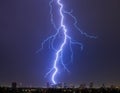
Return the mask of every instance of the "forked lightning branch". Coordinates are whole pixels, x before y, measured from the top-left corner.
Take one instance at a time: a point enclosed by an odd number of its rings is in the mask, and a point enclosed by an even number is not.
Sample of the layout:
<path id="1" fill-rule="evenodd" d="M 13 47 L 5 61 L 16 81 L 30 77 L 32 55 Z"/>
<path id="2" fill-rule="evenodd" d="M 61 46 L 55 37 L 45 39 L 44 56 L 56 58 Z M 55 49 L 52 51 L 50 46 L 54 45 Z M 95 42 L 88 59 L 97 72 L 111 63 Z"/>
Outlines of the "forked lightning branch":
<path id="1" fill-rule="evenodd" d="M 53 51 L 55 51 L 54 54 L 55 52 L 55 57 L 53 61 L 51 62 L 52 66 L 50 70 L 48 70 L 50 71 L 46 73 L 45 77 L 49 75 L 50 74 L 51 74 L 51 78 L 52 84 L 57 84 L 56 77 L 58 73 L 61 69 L 58 69 L 60 68 L 57 66 L 61 64 L 64 68 L 65 69 L 68 71 L 69 71 L 64 63 L 63 55 L 64 53 L 64 49 L 66 45 L 69 45 L 66 43 L 69 43 L 70 53 L 71 51 L 70 57 L 71 55 L 71 61 L 73 58 L 73 52 L 74 52 L 72 48 L 73 46 L 71 45 L 76 45 L 80 46 L 80 49 L 83 50 L 83 44 L 77 40 L 76 40 L 70 36 L 69 37 L 68 32 L 70 33 L 65 23 L 65 17 L 66 15 L 72 18 L 70 19 L 73 20 L 74 20 L 73 25 L 73 27 L 76 29 L 73 31 L 79 31 L 81 35 L 83 35 L 88 38 L 96 38 L 96 36 L 93 36 L 86 33 L 82 31 L 81 30 L 78 25 L 77 23 L 77 19 L 76 18 L 72 13 L 74 11 L 66 11 L 64 8 L 65 4 L 63 4 L 63 1 L 65 0 L 50 0 L 49 4 L 50 12 L 50 18 L 51 18 L 50 20 L 53 27 L 56 32 L 57 33 L 55 33 L 52 35 L 48 37 L 42 42 L 41 47 L 38 51 L 38 52 L 42 50 L 44 48 L 44 44 L 47 43 L 51 42 L 50 43 L 50 46 Z M 58 12 L 60 17 L 59 16 L 60 22 L 58 27 L 56 24 L 54 19 L 55 11 L 53 9 L 53 5 L 54 5 L 58 6 L 56 7 L 58 11 L 56 12 Z M 63 37 L 62 35 L 62 39 L 59 45 L 59 46 L 55 44 L 54 45 L 55 41 L 59 35 L 60 34 L 62 33 Z M 57 48 L 55 47 L 58 46 Z"/>

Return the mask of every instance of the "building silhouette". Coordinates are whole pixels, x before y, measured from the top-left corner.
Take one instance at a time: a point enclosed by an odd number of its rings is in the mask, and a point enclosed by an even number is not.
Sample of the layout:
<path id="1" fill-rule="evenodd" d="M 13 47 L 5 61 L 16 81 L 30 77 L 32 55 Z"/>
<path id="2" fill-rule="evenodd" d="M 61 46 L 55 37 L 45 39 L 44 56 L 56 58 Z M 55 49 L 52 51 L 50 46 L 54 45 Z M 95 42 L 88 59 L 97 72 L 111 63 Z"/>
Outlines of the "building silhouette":
<path id="1" fill-rule="evenodd" d="M 12 89 L 16 89 L 17 87 L 17 83 L 16 82 L 12 82 L 11 87 Z"/>

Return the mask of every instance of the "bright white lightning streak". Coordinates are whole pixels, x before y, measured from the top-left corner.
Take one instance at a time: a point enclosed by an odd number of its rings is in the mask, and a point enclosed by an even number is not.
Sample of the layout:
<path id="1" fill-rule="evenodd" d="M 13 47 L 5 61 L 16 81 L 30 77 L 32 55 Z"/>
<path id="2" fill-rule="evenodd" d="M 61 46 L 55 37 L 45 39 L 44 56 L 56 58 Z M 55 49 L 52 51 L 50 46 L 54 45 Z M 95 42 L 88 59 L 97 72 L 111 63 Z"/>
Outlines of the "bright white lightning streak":
<path id="1" fill-rule="evenodd" d="M 65 70 L 66 69 L 69 73 L 69 71 L 63 62 L 63 58 L 62 57 L 63 53 L 63 49 L 68 39 L 70 43 L 69 45 L 71 53 L 71 61 L 73 58 L 73 54 L 72 45 L 79 45 L 81 48 L 82 51 L 83 47 L 82 43 L 79 42 L 74 40 L 67 34 L 67 30 L 65 25 L 64 22 L 64 14 L 66 14 L 71 17 L 74 21 L 73 25 L 75 28 L 77 30 L 83 35 L 86 37 L 91 38 L 97 38 L 94 36 L 88 35 L 88 34 L 82 31 L 81 30 L 77 25 L 77 21 L 76 17 L 72 15 L 72 11 L 70 12 L 68 12 L 63 9 L 64 7 L 64 6 L 61 2 L 61 0 L 54 0 L 50 0 L 49 4 L 50 8 L 51 22 L 54 28 L 57 32 L 53 35 L 52 35 L 46 39 L 42 42 L 42 47 L 36 52 L 38 52 L 42 49 L 43 49 L 44 44 L 48 41 L 52 40 L 49 47 L 51 47 L 56 53 L 55 52 L 56 57 L 55 55 L 55 60 L 53 62 L 53 66 L 51 70 L 50 68 L 50 70 L 46 75 L 45 77 L 51 73 L 53 70 L 53 73 L 51 79 L 53 84 L 57 84 L 57 82 L 55 80 L 55 76 L 57 75 L 58 69 L 57 64 L 59 60 L 60 59 L 61 59 L 61 63 Z M 54 1 L 56 1 L 59 7 L 60 7 L 59 9 L 59 13 L 61 18 L 60 19 L 60 26 L 57 28 L 56 24 L 54 23 L 53 14 L 54 14 L 53 12 L 53 8 L 52 3 L 53 5 Z M 59 49 L 57 49 L 59 50 L 55 49 L 53 44 L 56 38 L 60 31 L 61 29 L 62 31 L 64 36 L 62 44 L 61 44 Z"/>
<path id="2" fill-rule="evenodd" d="M 66 43 L 67 37 L 67 33 L 66 35 L 67 31 L 67 30 L 65 26 L 63 20 L 64 22 L 64 17 L 62 11 L 63 13 L 63 6 L 61 2 L 60 4 L 60 0 L 57 0 L 57 2 L 60 7 L 59 12 L 60 10 L 61 22 L 61 27 L 63 31 L 64 35 L 64 40 L 60 47 L 61 48 L 57 51 L 56 56 L 54 63 L 54 68 L 55 70 L 52 76 L 52 81 L 55 85 L 56 84 L 55 79 L 55 75 L 57 74 L 58 70 L 57 66 L 58 58 L 60 54 L 60 53 L 63 49 L 63 48 Z"/>

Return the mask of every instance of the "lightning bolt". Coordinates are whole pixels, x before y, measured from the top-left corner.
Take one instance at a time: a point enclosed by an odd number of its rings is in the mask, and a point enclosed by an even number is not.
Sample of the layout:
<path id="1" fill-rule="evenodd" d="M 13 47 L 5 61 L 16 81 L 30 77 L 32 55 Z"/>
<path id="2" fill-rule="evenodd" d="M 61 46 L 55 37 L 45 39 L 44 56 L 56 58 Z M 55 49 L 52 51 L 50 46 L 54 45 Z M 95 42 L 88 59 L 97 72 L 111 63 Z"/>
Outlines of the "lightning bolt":
<path id="1" fill-rule="evenodd" d="M 65 18 L 65 15 L 67 15 L 71 17 L 74 21 L 73 24 L 74 28 L 78 31 L 83 35 L 86 37 L 91 38 L 96 38 L 96 36 L 89 35 L 81 30 L 77 24 L 78 23 L 76 18 L 72 13 L 73 11 L 72 10 L 69 12 L 64 10 L 64 3 L 63 5 L 62 0 L 50 0 L 49 4 L 50 8 L 50 17 L 51 23 L 56 31 L 56 33 L 52 35 L 47 38 L 42 42 L 41 47 L 37 52 L 41 51 L 44 47 L 44 44 L 48 42 L 49 40 L 50 44 L 49 42 L 49 48 L 53 49 L 54 52 L 55 50 L 55 58 L 53 62 L 53 66 L 48 73 L 46 73 L 45 77 L 49 75 L 51 72 L 52 74 L 51 80 L 53 84 L 57 84 L 56 80 L 55 79 L 56 76 L 59 70 L 58 67 L 58 63 L 62 63 L 61 64 L 64 68 L 66 70 L 69 72 L 69 71 L 64 63 L 63 58 L 64 48 L 66 44 L 67 46 L 67 42 L 69 43 L 69 47 L 71 52 L 71 62 L 73 59 L 73 52 L 72 45 L 76 45 L 80 46 L 80 49 L 83 50 L 83 46 L 82 43 L 79 42 L 75 40 L 70 36 L 69 36 L 67 32 L 68 32 L 67 28 L 64 22 Z M 54 16 L 53 5 L 55 5 L 56 3 L 58 7 L 58 11 L 60 16 L 60 25 L 57 27 L 56 23 L 55 25 Z M 54 44 L 55 42 L 55 41 L 60 34 L 61 32 L 63 35 L 63 39 L 61 43 L 57 49 Z"/>

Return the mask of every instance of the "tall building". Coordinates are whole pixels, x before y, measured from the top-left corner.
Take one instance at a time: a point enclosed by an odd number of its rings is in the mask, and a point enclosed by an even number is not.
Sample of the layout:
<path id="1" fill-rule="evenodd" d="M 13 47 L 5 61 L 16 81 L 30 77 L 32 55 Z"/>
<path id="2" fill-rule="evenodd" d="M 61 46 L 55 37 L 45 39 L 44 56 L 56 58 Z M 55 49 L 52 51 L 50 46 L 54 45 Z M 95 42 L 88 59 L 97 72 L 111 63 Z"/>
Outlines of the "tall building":
<path id="1" fill-rule="evenodd" d="M 17 83 L 16 82 L 12 82 L 11 88 L 12 87 L 14 89 L 16 89 L 17 85 Z"/>
<path id="2" fill-rule="evenodd" d="M 67 83 L 64 83 L 63 81 L 62 88 L 67 88 Z"/>
<path id="3" fill-rule="evenodd" d="M 50 88 L 50 83 L 48 81 L 46 84 L 46 88 Z"/>
<path id="4" fill-rule="evenodd" d="M 94 86 L 93 82 L 90 82 L 89 87 L 89 88 L 93 88 L 93 84 Z"/>

